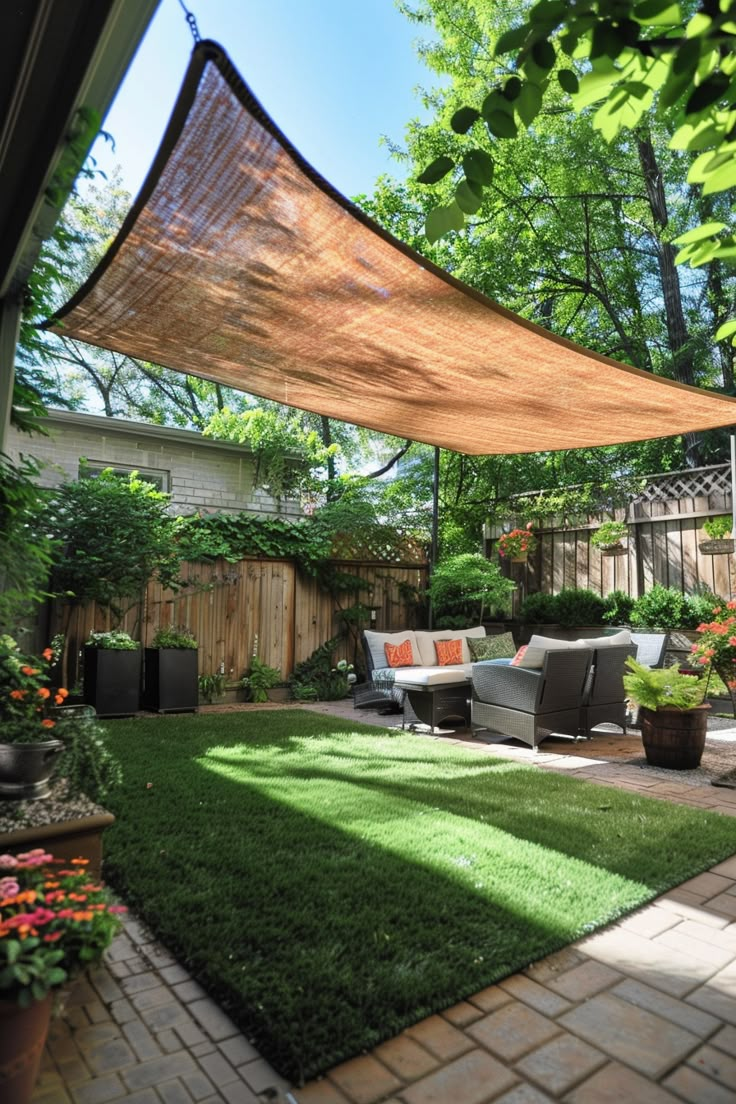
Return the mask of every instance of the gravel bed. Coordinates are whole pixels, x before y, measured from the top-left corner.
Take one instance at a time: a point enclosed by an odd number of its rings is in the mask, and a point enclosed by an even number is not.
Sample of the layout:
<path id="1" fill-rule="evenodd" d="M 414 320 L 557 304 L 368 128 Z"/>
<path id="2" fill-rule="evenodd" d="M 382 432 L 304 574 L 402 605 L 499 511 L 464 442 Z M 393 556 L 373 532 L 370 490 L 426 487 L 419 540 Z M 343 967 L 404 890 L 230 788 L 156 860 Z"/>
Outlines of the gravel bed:
<path id="1" fill-rule="evenodd" d="M 65 798 L 66 782 L 62 779 L 51 786 L 51 792 L 47 798 L 30 801 L 0 800 L 0 834 L 6 833 L 26 828 L 33 828 L 106 813 L 105 809 L 83 796 L 72 799 Z"/>

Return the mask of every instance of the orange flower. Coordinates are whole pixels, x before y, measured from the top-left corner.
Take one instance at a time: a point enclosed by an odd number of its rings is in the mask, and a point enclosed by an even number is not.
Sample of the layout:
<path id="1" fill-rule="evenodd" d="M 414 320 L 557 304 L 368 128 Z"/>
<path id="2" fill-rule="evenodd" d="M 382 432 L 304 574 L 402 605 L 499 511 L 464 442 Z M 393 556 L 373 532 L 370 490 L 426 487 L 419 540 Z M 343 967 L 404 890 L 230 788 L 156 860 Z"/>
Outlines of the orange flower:
<path id="1" fill-rule="evenodd" d="M 88 858 L 80 857 L 76 857 L 71 860 L 71 864 L 84 865 L 88 865 L 90 860 Z"/>
<path id="2" fill-rule="evenodd" d="M 37 690 L 37 695 L 43 699 L 48 699 L 50 696 L 50 690 L 46 687 L 42 687 Z"/>
<path id="3" fill-rule="evenodd" d="M 89 910 L 81 910 L 79 911 L 75 911 L 72 915 L 72 919 L 78 922 L 91 921 L 94 917 L 94 913 Z"/>
<path id="4" fill-rule="evenodd" d="M 55 727 L 56 722 L 50 718 L 45 718 L 41 720 L 41 726 L 47 729 L 51 729 L 51 728 Z"/>
<path id="5" fill-rule="evenodd" d="M 62 937 L 63 933 L 64 932 L 58 931 L 45 934 L 42 940 L 47 943 L 51 943 L 56 941 Z"/>
<path id="6" fill-rule="evenodd" d="M 63 699 L 69 696 L 69 691 L 62 687 L 57 690 L 57 695 Z"/>
<path id="7" fill-rule="evenodd" d="M 54 701 L 56 705 L 61 705 L 64 701 L 64 697 L 57 693 L 54 698 Z"/>
<path id="8" fill-rule="evenodd" d="M 27 691 L 17 689 L 10 692 L 10 697 L 15 700 L 21 700 L 25 698 Z"/>
<path id="9" fill-rule="evenodd" d="M 29 666 L 22 666 L 21 669 L 22 673 L 28 676 L 33 676 L 41 674 L 40 670 Z"/>
<path id="10" fill-rule="evenodd" d="M 50 648 L 46 648 L 42 653 L 42 657 L 48 662 L 53 658 L 53 650 Z"/>

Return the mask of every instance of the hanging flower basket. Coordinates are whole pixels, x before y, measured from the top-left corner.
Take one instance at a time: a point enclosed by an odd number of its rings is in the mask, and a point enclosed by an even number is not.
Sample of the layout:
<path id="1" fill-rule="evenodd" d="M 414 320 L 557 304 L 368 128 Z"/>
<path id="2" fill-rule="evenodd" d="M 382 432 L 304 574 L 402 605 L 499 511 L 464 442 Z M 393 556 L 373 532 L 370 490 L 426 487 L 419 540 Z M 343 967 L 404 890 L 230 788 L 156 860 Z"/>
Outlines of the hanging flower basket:
<path id="1" fill-rule="evenodd" d="M 713 539 L 700 542 L 698 546 L 701 554 L 706 555 L 733 554 L 734 550 L 734 540 L 730 538 L 725 538 L 721 539 Z"/>
<path id="2" fill-rule="evenodd" d="M 615 544 L 605 545 L 599 546 L 599 549 L 602 555 L 607 557 L 627 555 L 627 546 L 619 542 Z"/>
<path id="3" fill-rule="evenodd" d="M 503 558 L 507 558 L 510 562 L 523 563 L 527 562 L 528 554 L 533 554 L 536 549 L 536 539 L 532 531 L 532 525 L 530 521 L 524 529 L 516 528 L 507 533 L 502 534 L 498 541 L 498 553 Z"/>

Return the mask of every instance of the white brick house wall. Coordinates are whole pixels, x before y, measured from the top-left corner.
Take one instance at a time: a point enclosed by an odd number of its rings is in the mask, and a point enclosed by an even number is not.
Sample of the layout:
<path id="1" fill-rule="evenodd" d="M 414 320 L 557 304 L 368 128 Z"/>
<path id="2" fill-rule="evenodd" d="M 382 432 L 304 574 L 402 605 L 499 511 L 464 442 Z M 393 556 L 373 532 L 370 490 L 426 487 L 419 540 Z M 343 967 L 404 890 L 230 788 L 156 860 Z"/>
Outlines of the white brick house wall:
<path id="1" fill-rule="evenodd" d="M 44 464 L 40 482 L 47 487 L 78 478 L 80 458 L 86 458 L 91 466 L 114 467 L 159 476 L 164 490 L 171 494 L 171 511 L 176 514 L 244 511 L 297 516 L 302 512 L 298 500 L 285 498 L 278 502 L 261 489 L 253 489 L 255 460 L 246 446 L 208 439 L 193 431 L 77 412 L 51 410 L 46 421 L 49 437 L 29 436 L 11 428 L 6 443 L 6 453 L 15 460 L 21 453 L 35 457 Z"/>

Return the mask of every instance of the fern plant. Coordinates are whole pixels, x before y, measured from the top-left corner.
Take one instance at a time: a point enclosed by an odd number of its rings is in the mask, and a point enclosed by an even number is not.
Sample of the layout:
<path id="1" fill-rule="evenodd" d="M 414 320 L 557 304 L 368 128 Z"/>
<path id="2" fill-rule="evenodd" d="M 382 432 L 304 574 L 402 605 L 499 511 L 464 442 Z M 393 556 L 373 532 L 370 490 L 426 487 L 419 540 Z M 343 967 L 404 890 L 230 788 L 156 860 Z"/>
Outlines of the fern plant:
<path id="1" fill-rule="evenodd" d="M 652 710 L 668 708 L 687 709 L 695 708 L 703 703 L 708 681 L 704 678 L 681 674 L 676 665 L 668 668 L 649 668 L 640 664 L 632 657 L 627 657 L 626 664 L 631 673 L 624 675 L 624 687 L 627 695 L 642 707 Z"/>

